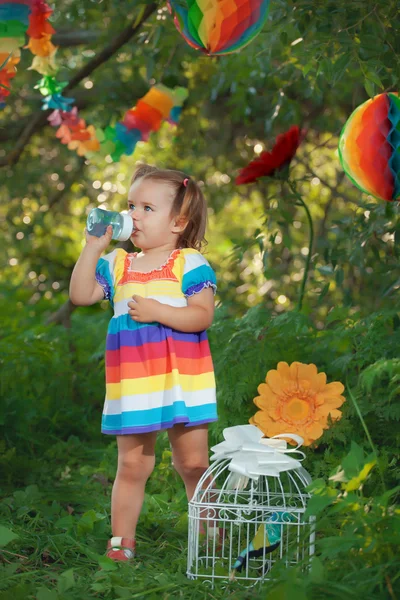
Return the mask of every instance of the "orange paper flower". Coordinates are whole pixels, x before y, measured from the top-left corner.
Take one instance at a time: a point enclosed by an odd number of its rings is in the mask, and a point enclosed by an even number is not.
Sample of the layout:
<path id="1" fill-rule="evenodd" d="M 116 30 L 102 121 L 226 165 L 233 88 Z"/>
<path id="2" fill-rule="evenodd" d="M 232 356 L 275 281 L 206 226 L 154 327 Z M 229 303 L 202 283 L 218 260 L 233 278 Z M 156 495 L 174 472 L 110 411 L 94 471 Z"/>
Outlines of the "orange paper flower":
<path id="1" fill-rule="evenodd" d="M 89 139 L 82 141 L 77 140 L 73 138 L 68 144 L 68 148 L 71 150 L 75 150 L 79 156 L 84 156 L 88 152 L 97 152 L 100 148 L 100 144 L 96 136 L 95 128 L 90 124 L 85 131 L 89 134 Z"/>
<path id="2" fill-rule="evenodd" d="M 309 445 L 322 436 L 323 430 L 328 428 L 328 415 L 333 420 L 341 419 L 342 413 L 338 409 L 346 399 L 341 395 L 345 387 L 339 382 L 326 383 L 326 373 L 317 373 L 317 367 L 313 364 L 305 364 L 294 361 L 290 366 L 285 362 L 279 362 L 276 370 L 271 370 L 267 373 L 265 383 L 261 383 L 258 387 L 259 395 L 253 401 L 260 410 L 248 421 L 260 428 L 267 437 L 283 433 L 296 433 L 304 438 L 304 445 Z"/>
<path id="3" fill-rule="evenodd" d="M 53 45 L 51 41 L 51 34 L 45 34 L 38 39 L 34 38 L 30 38 L 28 45 L 24 47 L 27 48 L 35 55 L 41 57 L 48 57 L 53 55 L 57 47 Z"/>

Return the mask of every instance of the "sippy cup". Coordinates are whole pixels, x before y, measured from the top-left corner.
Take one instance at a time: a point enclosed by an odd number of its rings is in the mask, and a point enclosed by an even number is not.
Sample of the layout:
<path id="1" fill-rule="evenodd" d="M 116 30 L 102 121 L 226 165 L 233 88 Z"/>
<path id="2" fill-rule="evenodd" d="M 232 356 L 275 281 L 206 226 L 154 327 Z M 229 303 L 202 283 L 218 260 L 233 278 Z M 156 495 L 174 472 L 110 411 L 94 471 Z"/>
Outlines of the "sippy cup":
<path id="1" fill-rule="evenodd" d="M 130 215 L 121 213 L 114 211 L 109 211 L 98 208 L 93 208 L 88 215 L 86 227 L 89 234 L 98 237 L 100 237 L 105 234 L 108 225 L 111 225 L 113 229 L 112 239 L 123 241 L 128 240 L 132 234 L 134 227 L 133 221 Z"/>

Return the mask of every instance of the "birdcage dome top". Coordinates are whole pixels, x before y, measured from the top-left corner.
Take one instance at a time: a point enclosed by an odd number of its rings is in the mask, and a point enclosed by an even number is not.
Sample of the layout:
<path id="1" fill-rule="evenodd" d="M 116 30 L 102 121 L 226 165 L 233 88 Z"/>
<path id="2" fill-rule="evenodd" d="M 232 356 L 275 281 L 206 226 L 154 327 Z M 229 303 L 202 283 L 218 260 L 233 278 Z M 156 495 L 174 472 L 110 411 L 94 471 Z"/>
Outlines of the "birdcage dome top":
<path id="1" fill-rule="evenodd" d="M 213 506 L 231 504 L 246 507 L 250 505 L 268 506 L 278 509 L 305 510 L 309 495 L 306 489 L 311 482 L 311 476 L 300 464 L 306 455 L 299 449 L 303 441 L 300 436 L 284 433 L 267 439 L 255 425 L 240 425 L 223 430 L 224 441 L 212 447 L 211 465 L 199 481 L 192 502 L 209 503 L 211 498 Z M 289 436 L 297 443 L 296 447 L 288 447 L 286 440 Z"/>

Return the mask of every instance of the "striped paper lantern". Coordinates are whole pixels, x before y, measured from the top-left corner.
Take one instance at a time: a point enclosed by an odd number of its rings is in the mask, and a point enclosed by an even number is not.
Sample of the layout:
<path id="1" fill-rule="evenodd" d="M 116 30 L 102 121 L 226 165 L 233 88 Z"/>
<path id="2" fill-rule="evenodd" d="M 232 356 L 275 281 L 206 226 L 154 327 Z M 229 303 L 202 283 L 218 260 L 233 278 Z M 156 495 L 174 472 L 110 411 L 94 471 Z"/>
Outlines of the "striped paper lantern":
<path id="1" fill-rule="evenodd" d="M 175 25 L 182 36 L 190 46 L 209 55 L 223 55 L 238 51 L 248 44 L 259 34 L 267 19 L 270 0 L 197 0 L 169 0 L 170 11 L 174 18 Z"/>
<path id="2" fill-rule="evenodd" d="M 29 17 L 31 10 L 31 0 L 0 0 L 0 109 L 5 106 L 7 98 L 11 91 L 10 85 L 11 81 L 16 75 L 16 65 L 20 60 L 20 47 L 22 47 L 25 41 L 25 33 L 29 24 Z"/>
<path id="3" fill-rule="evenodd" d="M 400 100 L 397 94 L 389 92 L 381 94 L 363 103 L 351 114 L 342 131 L 339 142 L 339 156 L 343 169 L 351 181 L 361 190 L 379 199 L 391 201 L 400 199 Z"/>

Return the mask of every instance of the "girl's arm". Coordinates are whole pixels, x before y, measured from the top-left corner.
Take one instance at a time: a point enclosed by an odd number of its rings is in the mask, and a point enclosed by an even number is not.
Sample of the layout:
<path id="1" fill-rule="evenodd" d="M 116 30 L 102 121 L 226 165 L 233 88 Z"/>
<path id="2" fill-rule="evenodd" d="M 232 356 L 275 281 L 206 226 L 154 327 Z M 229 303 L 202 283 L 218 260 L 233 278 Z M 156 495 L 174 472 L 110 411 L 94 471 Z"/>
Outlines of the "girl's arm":
<path id="1" fill-rule="evenodd" d="M 133 320 L 139 322 L 149 322 L 156 321 L 166 326 L 179 331 L 191 333 L 202 331 L 211 326 L 214 314 L 214 297 L 212 288 L 206 288 L 199 293 L 192 296 L 187 299 L 188 303 L 187 307 L 174 307 L 161 303 L 156 300 L 134 295 L 133 302 L 127 303 L 130 308 L 129 313 Z"/>
<path id="2" fill-rule="evenodd" d="M 98 238 L 90 235 L 86 232 L 86 244 L 75 266 L 72 274 L 70 283 L 69 296 L 72 303 L 78 306 L 88 306 L 100 301 L 104 298 L 104 290 L 96 281 L 95 276 L 97 263 L 103 251 L 110 244 L 112 233 L 112 227 L 108 226 L 106 234 Z"/>

